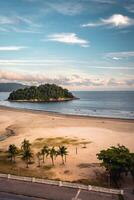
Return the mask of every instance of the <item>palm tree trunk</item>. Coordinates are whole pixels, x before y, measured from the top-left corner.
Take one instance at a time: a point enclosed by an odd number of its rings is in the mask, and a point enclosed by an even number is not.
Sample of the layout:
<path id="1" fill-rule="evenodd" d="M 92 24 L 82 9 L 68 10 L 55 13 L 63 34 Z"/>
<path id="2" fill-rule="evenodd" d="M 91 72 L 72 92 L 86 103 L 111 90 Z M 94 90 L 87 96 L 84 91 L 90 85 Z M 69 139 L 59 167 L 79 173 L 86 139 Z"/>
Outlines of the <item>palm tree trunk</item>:
<path id="1" fill-rule="evenodd" d="M 44 153 L 43 155 L 43 164 L 44 162 Z"/>
<path id="2" fill-rule="evenodd" d="M 27 159 L 26 164 L 26 168 L 29 168 L 28 161 Z"/>
<path id="3" fill-rule="evenodd" d="M 62 163 L 64 166 L 64 160 L 63 156 L 61 156 L 62 158 Z"/>
<path id="4" fill-rule="evenodd" d="M 53 157 L 51 157 L 52 161 L 52 165 L 54 166 L 54 161 Z"/>
<path id="5" fill-rule="evenodd" d="M 38 165 L 40 168 L 40 157 L 38 160 Z"/>

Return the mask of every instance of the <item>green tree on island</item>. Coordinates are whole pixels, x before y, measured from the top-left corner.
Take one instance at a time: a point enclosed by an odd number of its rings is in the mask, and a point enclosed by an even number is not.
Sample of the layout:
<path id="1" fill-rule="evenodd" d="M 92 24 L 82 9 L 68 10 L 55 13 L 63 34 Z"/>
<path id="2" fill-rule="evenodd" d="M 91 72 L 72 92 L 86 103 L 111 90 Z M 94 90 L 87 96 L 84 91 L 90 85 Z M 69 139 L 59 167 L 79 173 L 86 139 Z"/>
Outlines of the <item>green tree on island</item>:
<path id="1" fill-rule="evenodd" d="M 11 162 L 15 162 L 15 158 L 18 153 L 18 151 L 17 147 L 13 144 L 11 144 L 10 146 L 9 144 L 8 152 L 8 156 L 11 160 Z"/>
<path id="2" fill-rule="evenodd" d="M 97 153 L 97 158 L 102 161 L 102 166 L 104 166 L 108 172 L 110 176 L 110 178 L 113 182 L 117 184 L 118 180 L 120 180 L 122 174 L 125 173 L 127 175 L 129 171 L 133 175 L 132 173 L 134 172 L 134 153 L 130 153 L 129 149 L 122 145 L 123 146 L 119 145 L 116 147 L 112 146 L 106 150 L 102 150 L 98 155 Z"/>
<path id="3" fill-rule="evenodd" d="M 45 85 L 35 86 L 27 87 L 23 89 L 19 89 L 15 91 L 11 92 L 8 98 L 9 101 L 25 100 L 28 101 L 54 101 L 64 99 L 62 100 L 66 100 L 73 99 L 74 98 L 73 94 L 66 89 L 64 89 L 61 87 L 54 84 L 43 84 Z"/>

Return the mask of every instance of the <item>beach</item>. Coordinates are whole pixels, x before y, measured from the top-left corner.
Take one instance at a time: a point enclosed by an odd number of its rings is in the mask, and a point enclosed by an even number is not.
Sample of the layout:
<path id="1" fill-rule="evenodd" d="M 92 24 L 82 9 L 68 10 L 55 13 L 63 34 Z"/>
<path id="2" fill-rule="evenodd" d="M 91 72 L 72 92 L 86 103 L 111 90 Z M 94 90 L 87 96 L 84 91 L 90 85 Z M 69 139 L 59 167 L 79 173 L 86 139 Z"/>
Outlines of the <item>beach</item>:
<path id="1" fill-rule="evenodd" d="M 0 149 L 7 150 L 10 144 L 14 144 L 19 147 L 24 138 L 28 139 L 32 144 L 39 139 L 46 138 L 70 138 L 81 142 L 77 146 L 77 155 L 76 152 L 76 145 L 72 145 L 68 144 L 68 151 L 67 162 L 64 167 L 60 165 L 61 161 L 59 157 L 56 166 L 53 170 L 54 174 L 54 178 L 58 178 L 71 181 L 80 179 L 95 178 L 97 171 L 101 171 L 97 159 L 96 154 L 100 152 L 100 150 L 105 149 L 111 146 L 116 146 L 117 144 L 124 145 L 130 149 L 130 151 L 134 152 L 134 147 L 133 143 L 134 139 L 134 120 L 129 120 L 92 117 L 84 117 L 72 115 L 65 115 L 47 112 L 17 109 L 13 108 L 8 108 L 0 106 L 0 136 L 6 135 L 8 131 L 12 129 L 13 135 L 9 135 L 4 139 L 0 141 Z M 50 164 L 51 162 L 48 158 L 46 163 Z M 35 145 L 35 149 L 33 148 L 35 152 L 38 150 Z M 84 143 L 86 146 L 83 147 Z"/>

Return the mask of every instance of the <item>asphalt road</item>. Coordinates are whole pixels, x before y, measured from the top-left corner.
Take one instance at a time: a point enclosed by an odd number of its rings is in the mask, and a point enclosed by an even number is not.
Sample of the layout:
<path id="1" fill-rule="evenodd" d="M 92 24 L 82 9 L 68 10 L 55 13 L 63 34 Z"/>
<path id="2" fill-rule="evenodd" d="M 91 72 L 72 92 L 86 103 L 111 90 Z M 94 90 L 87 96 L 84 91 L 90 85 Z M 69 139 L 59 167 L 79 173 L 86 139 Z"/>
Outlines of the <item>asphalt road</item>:
<path id="1" fill-rule="evenodd" d="M 42 184 L 27 182 L 13 180 L 9 180 L 4 178 L 0 178 L 0 200 L 74 200 L 118 200 L 118 197 L 115 195 L 106 194 L 102 193 L 95 192 L 82 190 L 64 187 L 55 186 L 44 184 Z"/>
<path id="2" fill-rule="evenodd" d="M 17 195 L 3 192 L 1 192 L 0 195 L 0 200 L 45 200 L 45 199 L 30 197 L 29 197 L 22 195 Z"/>

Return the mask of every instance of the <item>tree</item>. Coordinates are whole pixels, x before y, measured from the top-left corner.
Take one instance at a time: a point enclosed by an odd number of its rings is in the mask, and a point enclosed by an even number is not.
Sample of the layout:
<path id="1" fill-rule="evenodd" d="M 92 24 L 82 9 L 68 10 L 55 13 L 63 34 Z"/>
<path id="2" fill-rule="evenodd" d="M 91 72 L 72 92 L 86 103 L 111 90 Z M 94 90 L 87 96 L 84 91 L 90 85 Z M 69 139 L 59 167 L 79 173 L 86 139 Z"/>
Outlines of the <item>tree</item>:
<path id="1" fill-rule="evenodd" d="M 106 150 L 102 150 L 98 155 L 97 153 L 97 158 L 102 161 L 102 165 L 105 167 L 109 174 L 111 179 L 116 183 L 121 178 L 121 174 L 124 173 L 127 175 L 129 171 L 130 173 L 134 167 L 133 168 L 134 162 L 134 154 L 130 153 L 129 149 L 122 145 L 123 146 L 119 145 L 116 147 L 112 146 Z"/>
<path id="2" fill-rule="evenodd" d="M 10 146 L 9 144 L 8 153 L 9 158 L 11 158 L 11 162 L 13 162 L 14 161 L 15 163 L 15 158 L 18 152 L 17 147 L 13 144 L 11 144 Z"/>
<path id="3" fill-rule="evenodd" d="M 49 150 L 48 146 L 45 145 L 41 150 L 41 153 L 43 157 L 43 164 L 44 162 L 44 158 L 46 154 L 46 158 L 49 154 Z"/>
<path id="4" fill-rule="evenodd" d="M 49 149 L 49 155 L 52 161 L 52 165 L 54 166 L 54 155 L 55 157 L 57 150 L 56 152 L 55 147 L 53 147 Z"/>
<path id="5" fill-rule="evenodd" d="M 67 147 L 63 146 L 59 146 L 58 154 L 61 156 L 62 160 L 62 164 L 64 164 L 66 162 L 66 157 L 68 153 L 67 151 Z M 64 156 L 65 158 L 65 162 L 64 161 Z"/>
<path id="6" fill-rule="evenodd" d="M 44 84 L 46 85 L 41 85 L 37 87 L 37 86 L 26 87 L 23 89 L 19 89 L 15 91 L 11 92 L 8 98 L 8 100 L 26 100 L 32 101 L 36 99 L 36 100 L 41 101 L 46 101 L 57 100 L 61 98 L 66 99 L 70 99 L 74 98 L 73 94 L 66 89 L 62 89 L 64 88 L 58 86 L 54 84 Z"/>
<path id="7" fill-rule="evenodd" d="M 24 139 L 22 143 L 21 148 L 23 151 L 29 150 L 31 146 L 30 142 L 29 141 L 29 140 Z"/>
<path id="8" fill-rule="evenodd" d="M 30 167 L 29 166 L 29 162 L 31 161 L 31 158 L 33 158 L 33 153 L 32 155 L 31 149 L 27 149 L 23 151 L 22 158 L 26 163 L 26 168 Z"/>
<path id="9" fill-rule="evenodd" d="M 134 153 L 131 153 L 132 161 L 132 166 L 130 171 L 134 181 Z"/>
<path id="10" fill-rule="evenodd" d="M 22 159 L 25 160 L 26 164 L 27 169 L 28 167 L 28 165 L 31 160 L 31 159 L 33 156 L 31 149 L 31 142 L 30 144 L 29 140 L 24 139 L 24 141 L 23 141 L 21 146 L 22 152 Z"/>

